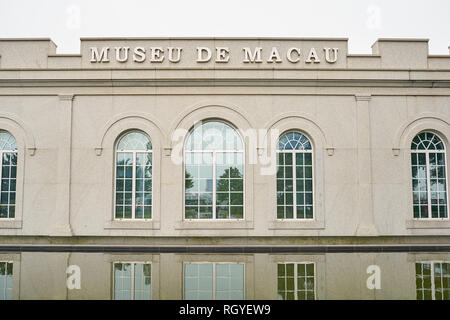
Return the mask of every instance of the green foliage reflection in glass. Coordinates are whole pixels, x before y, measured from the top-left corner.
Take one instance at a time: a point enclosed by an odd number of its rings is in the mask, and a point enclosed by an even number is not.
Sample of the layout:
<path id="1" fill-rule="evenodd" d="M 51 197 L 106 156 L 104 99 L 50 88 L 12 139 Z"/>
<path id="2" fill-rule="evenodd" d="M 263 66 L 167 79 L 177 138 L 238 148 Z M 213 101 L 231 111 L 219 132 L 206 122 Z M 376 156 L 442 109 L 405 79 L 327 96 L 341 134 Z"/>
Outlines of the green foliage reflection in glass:
<path id="1" fill-rule="evenodd" d="M 435 133 L 429 132 L 422 132 L 415 136 L 411 144 L 412 185 L 413 191 L 413 214 L 414 218 L 448 218 L 447 207 L 446 157 L 444 143 Z"/>
<path id="2" fill-rule="evenodd" d="M 0 170 L 1 183 L 0 186 L 0 218 L 7 218 L 11 219 L 15 217 L 16 186 L 17 168 L 17 144 L 15 138 L 9 133 L 5 131 L 0 131 L 0 156 L 2 162 Z"/>
<path id="3" fill-rule="evenodd" d="M 278 294 L 278 300 L 315 300 L 315 267 L 314 263 L 279 263 L 277 266 Z"/>
<path id="4" fill-rule="evenodd" d="M 144 134 L 140 132 L 129 132 L 120 139 L 117 146 L 116 157 L 116 198 L 115 215 L 116 219 L 151 219 L 152 215 L 152 145 L 150 139 Z"/>
<path id="5" fill-rule="evenodd" d="M 188 137 L 185 148 L 185 219 L 242 219 L 244 215 L 244 164 L 243 143 L 238 133 L 227 124 L 217 121 L 210 121 L 195 126 Z"/>
<path id="6" fill-rule="evenodd" d="M 416 274 L 416 296 L 417 300 L 450 300 L 450 263 L 446 262 L 418 262 L 415 264 Z"/>

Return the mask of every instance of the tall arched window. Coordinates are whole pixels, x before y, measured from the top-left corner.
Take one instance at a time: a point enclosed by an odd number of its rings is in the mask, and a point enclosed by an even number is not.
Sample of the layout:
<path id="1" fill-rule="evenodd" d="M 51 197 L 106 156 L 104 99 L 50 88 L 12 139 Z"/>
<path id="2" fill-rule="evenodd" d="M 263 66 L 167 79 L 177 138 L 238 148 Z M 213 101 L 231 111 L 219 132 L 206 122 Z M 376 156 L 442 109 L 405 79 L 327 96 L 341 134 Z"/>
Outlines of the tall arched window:
<path id="1" fill-rule="evenodd" d="M 150 140 L 144 133 L 133 131 L 125 134 L 118 140 L 116 151 L 115 208 L 115 219 L 152 219 L 152 145 Z"/>
<path id="2" fill-rule="evenodd" d="M 0 218 L 11 219 L 15 217 L 16 183 L 17 169 L 17 144 L 15 138 L 9 133 L 5 131 L 0 131 L 0 151 L 2 162 L 0 169 L 1 184 L 0 187 Z"/>
<path id="3" fill-rule="evenodd" d="M 244 215 L 244 159 L 243 142 L 236 130 L 223 122 L 215 121 L 208 121 L 194 127 L 190 133 L 185 146 L 185 219 L 243 219 Z"/>
<path id="4" fill-rule="evenodd" d="M 429 132 L 420 132 L 413 140 L 411 144 L 412 183 L 413 189 L 413 206 L 414 218 L 447 218 L 447 193 L 446 164 L 446 153 L 444 143 L 435 133 Z"/>
<path id="5" fill-rule="evenodd" d="M 277 149 L 277 219 L 313 219 L 314 215 L 313 202 L 313 174 L 312 147 L 308 138 L 304 135 L 298 132 L 288 132 L 281 136 L 278 142 Z"/>

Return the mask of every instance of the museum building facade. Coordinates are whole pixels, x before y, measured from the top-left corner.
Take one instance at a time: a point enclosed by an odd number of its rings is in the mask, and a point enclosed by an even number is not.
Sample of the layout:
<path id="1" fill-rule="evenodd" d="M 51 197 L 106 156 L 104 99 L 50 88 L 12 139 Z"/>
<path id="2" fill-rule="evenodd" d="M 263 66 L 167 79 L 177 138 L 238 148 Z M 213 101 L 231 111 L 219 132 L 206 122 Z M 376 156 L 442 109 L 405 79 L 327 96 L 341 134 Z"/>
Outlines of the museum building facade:
<path id="1" fill-rule="evenodd" d="M 450 55 L 429 55 L 427 39 L 379 39 L 372 47 L 372 54 L 348 54 L 347 39 L 233 38 L 82 38 L 80 54 L 57 54 L 55 44 L 49 39 L 0 39 L 0 150 L 2 161 L 0 169 L 0 243 L 5 244 L 147 244 L 151 245 L 204 244 L 229 245 L 348 244 L 446 244 L 450 239 L 448 192 L 448 154 L 450 134 Z"/>

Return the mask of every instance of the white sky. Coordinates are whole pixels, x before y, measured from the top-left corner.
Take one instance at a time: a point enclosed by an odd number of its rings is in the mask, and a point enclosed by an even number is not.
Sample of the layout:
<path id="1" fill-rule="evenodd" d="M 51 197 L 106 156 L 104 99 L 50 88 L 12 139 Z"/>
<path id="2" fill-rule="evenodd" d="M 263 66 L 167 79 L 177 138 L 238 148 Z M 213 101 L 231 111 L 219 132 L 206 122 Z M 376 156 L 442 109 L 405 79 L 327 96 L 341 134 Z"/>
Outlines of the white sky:
<path id="1" fill-rule="evenodd" d="M 358 53 L 371 53 L 371 46 L 377 38 L 396 37 L 429 38 L 430 54 L 449 54 L 450 38 L 450 0 L 291 0 L 225 0 L 219 1 L 211 0 L 55 0 L 0 0 L 0 38 L 23 37 L 50 37 L 58 45 L 58 53 L 79 53 L 79 37 L 86 37 L 240 37 L 349 37 L 349 52 L 353 54 Z"/>

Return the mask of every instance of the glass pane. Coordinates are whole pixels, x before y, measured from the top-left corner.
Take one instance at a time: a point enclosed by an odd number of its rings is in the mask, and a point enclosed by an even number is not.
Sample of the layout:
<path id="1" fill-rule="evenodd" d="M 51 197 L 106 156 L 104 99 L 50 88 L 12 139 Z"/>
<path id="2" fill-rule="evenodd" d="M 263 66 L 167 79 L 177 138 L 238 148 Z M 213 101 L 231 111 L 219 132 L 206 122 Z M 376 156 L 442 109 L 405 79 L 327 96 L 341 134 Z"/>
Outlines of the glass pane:
<path id="1" fill-rule="evenodd" d="M 131 132 L 126 134 L 119 140 L 119 142 L 117 148 L 119 150 L 151 150 L 152 148 L 151 142 L 149 138 L 144 134 L 139 132 Z"/>
<path id="2" fill-rule="evenodd" d="M 10 150 L 12 151 L 17 150 L 17 146 L 15 138 L 9 133 L 5 131 L 0 131 L 0 150 Z"/>
<path id="3" fill-rule="evenodd" d="M 277 147 L 278 150 L 311 150 L 311 144 L 308 138 L 302 134 L 298 132 L 288 132 L 280 137 Z"/>
<path id="4" fill-rule="evenodd" d="M 230 126 L 222 122 L 216 121 L 208 121 L 194 126 L 193 130 L 190 133 L 185 146 L 186 150 L 243 150 L 243 145 L 242 140 L 236 130 Z"/>

